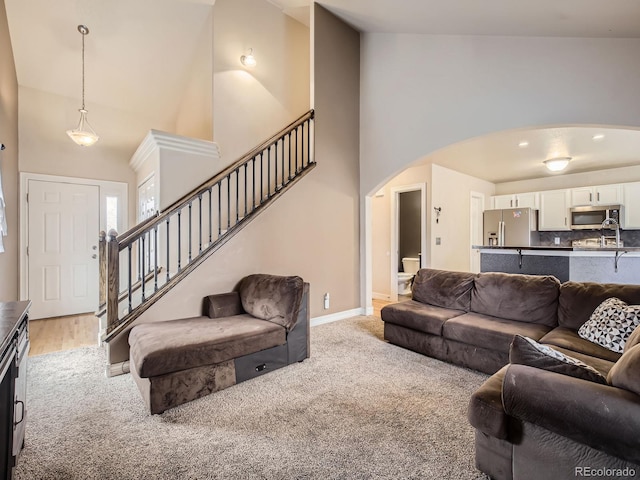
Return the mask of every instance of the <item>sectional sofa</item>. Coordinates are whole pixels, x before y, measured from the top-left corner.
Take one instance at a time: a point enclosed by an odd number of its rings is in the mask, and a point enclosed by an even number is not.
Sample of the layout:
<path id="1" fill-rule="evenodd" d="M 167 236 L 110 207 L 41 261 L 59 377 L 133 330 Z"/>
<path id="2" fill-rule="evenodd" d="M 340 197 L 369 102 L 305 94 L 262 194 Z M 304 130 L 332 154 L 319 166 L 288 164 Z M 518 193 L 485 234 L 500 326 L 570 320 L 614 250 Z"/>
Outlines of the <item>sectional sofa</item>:
<path id="1" fill-rule="evenodd" d="M 493 375 L 471 396 L 468 413 L 469 420 L 476 430 L 476 466 L 494 479 L 560 479 L 587 476 L 640 478 L 640 332 L 640 328 L 630 337 L 621 354 L 581 338 L 577 332 L 602 302 L 614 296 L 629 304 L 640 304 L 640 285 L 624 285 L 568 282 L 561 284 L 555 277 L 494 273 L 472 273 L 422 269 L 416 276 L 413 287 L 412 300 L 386 306 L 381 311 L 385 339 L 391 343 L 443 360 Z M 526 338 L 532 344 L 548 346 L 585 366 L 596 379 L 578 378 L 547 367 L 545 361 L 527 365 L 512 345 Z"/>

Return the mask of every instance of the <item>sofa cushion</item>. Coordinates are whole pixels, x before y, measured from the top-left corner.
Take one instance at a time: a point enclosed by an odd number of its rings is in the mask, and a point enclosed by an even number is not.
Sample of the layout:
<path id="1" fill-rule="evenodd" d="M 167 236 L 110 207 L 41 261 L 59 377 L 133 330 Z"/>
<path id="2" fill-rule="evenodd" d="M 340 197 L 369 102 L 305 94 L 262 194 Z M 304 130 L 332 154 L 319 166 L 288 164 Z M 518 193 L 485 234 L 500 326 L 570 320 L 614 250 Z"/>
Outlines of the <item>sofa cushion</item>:
<path id="1" fill-rule="evenodd" d="M 628 390 L 640 395 L 640 345 L 635 345 L 626 351 L 616 363 L 609 373 L 608 380 L 611 385 Z"/>
<path id="2" fill-rule="evenodd" d="M 557 312 L 560 283 L 558 279 L 552 276 L 525 275 L 490 272 L 478 274 L 475 280 L 471 295 L 471 311 L 485 315 L 523 322 L 545 325 L 553 327 L 557 325 Z"/>
<path id="3" fill-rule="evenodd" d="M 381 317 L 383 321 L 426 333 L 439 336 L 442 334 L 442 327 L 446 320 L 464 314 L 464 311 L 444 308 L 426 304 L 411 300 L 385 306 L 381 311 Z"/>
<path id="4" fill-rule="evenodd" d="M 578 352 L 555 345 L 553 347 L 555 350 L 577 359 L 594 368 L 601 374 L 606 377 L 608 373 L 611 369 L 615 363 L 615 362 Z"/>
<path id="5" fill-rule="evenodd" d="M 554 372 L 603 384 L 607 384 L 607 379 L 599 371 L 582 361 L 558 351 L 549 346 L 541 344 L 529 338 L 518 335 L 516 335 L 511 344 L 509 357 L 510 363 L 526 365 Z"/>
<path id="6" fill-rule="evenodd" d="M 570 281 L 562 284 L 560 288 L 560 292 L 558 312 L 558 318 L 559 326 L 578 330 L 590 317 L 599 304 L 608 298 L 612 297 L 616 297 L 630 304 L 640 304 L 640 285 L 606 284 L 587 282 L 574 282 Z"/>
<path id="7" fill-rule="evenodd" d="M 506 365 L 497 372 L 486 380 L 471 396 L 467 413 L 468 419 L 471 425 L 486 434 L 496 438 L 504 439 L 508 439 L 508 422 L 509 418 L 505 412 L 502 403 L 502 384 L 508 364 Z"/>
<path id="8" fill-rule="evenodd" d="M 620 358 L 620 354 L 604 348 L 592 342 L 586 340 L 580 337 L 575 330 L 562 327 L 557 327 L 540 339 L 539 342 L 542 343 L 562 347 L 568 350 L 615 362 Z"/>
<path id="9" fill-rule="evenodd" d="M 284 327 L 289 330 L 295 325 L 302 300 L 304 285 L 302 278 L 295 276 L 279 276 L 263 274 L 254 274 L 243 278 L 239 286 L 239 293 L 244 311 L 257 318 L 275 323 Z"/>
<path id="10" fill-rule="evenodd" d="M 473 313 L 468 313 L 446 321 L 443 328 L 443 337 L 460 342 L 493 350 L 508 352 L 514 335 L 518 334 L 532 338 L 539 339 L 552 329 L 549 326 L 504 319 Z"/>
<path id="11" fill-rule="evenodd" d="M 177 320 L 139 324 L 132 329 L 129 336 L 130 356 L 140 377 L 147 378 L 200 366 L 217 364 L 232 359 L 286 343 L 286 329 L 276 324 L 255 318 L 247 314 L 214 319 L 203 316 Z"/>
<path id="12" fill-rule="evenodd" d="M 625 344 L 630 335 L 640 323 L 640 306 L 636 305 L 629 305 L 625 302 L 617 298 L 613 297 L 605 300 L 598 306 L 590 317 L 588 321 L 583 324 L 578 331 L 580 337 L 600 345 L 612 351 L 620 353 L 624 351 Z"/>
<path id="13" fill-rule="evenodd" d="M 450 309 L 469 311 L 470 307 L 470 296 L 475 274 L 466 272 L 461 272 L 447 271 L 432 269 L 420 269 L 415 277 L 412 288 L 412 296 L 413 300 L 423 303 Z"/>

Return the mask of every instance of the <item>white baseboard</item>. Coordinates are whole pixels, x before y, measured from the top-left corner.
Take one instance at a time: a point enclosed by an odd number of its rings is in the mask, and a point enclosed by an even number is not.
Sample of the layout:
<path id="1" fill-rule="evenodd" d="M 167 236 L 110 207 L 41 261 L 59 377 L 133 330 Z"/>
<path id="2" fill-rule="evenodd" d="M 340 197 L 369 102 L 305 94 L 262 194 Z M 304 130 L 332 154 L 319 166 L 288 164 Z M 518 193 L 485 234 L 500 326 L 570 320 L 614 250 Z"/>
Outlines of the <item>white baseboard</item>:
<path id="1" fill-rule="evenodd" d="M 357 308 L 350 310 L 344 311 L 322 316 L 312 318 L 310 323 L 312 327 L 337 321 L 345 319 L 350 318 L 364 314 L 362 308 Z"/>
<path id="2" fill-rule="evenodd" d="M 128 359 L 127 361 L 111 364 L 106 365 L 106 373 L 105 371 L 107 377 L 112 377 L 125 374 L 130 372 L 130 363 Z"/>
<path id="3" fill-rule="evenodd" d="M 369 306 L 369 307 L 364 308 L 365 312 L 364 314 L 367 316 L 370 316 L 374 314 L 374 308 L 373 306 Z"/>
<path id="4" fill-rule="evenodd" d="M 389 294 L 384 294 L 376 292 L 372 292 L 372 298 L 375 299 L 380 300 L 384 300 L 389 301 L 391 297 L 390 296 Z"/>

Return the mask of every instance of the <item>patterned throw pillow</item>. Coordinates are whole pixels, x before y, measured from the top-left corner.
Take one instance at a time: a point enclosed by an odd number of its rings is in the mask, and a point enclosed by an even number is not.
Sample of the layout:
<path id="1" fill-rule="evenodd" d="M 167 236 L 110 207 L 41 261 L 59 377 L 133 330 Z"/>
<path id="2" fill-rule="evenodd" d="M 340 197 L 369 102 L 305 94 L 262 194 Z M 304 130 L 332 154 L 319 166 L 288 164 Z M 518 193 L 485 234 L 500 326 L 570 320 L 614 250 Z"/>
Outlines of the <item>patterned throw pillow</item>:
<path id="1" fill-rule="evenodd" d="M 546 345 L 541 344 L 530 338 L 517 335 L 515 335 L 510 347 L 509 359 L 511 364 L 520 364 L 529 366 L 602 384 L 606 384 L 608 379 L 591 366 L 577 359 L 564 354 Z"/>
<path id="2" fill-rule="evenodd" d="M 614 296 L 605 300 L 595 309 L 589 320 L 582 325 L 578 331 L 578 335 L 585 339 L 617 353 L 623 353 L 626 341 L 640 323 L 640 305 L 630 305 Z"/>

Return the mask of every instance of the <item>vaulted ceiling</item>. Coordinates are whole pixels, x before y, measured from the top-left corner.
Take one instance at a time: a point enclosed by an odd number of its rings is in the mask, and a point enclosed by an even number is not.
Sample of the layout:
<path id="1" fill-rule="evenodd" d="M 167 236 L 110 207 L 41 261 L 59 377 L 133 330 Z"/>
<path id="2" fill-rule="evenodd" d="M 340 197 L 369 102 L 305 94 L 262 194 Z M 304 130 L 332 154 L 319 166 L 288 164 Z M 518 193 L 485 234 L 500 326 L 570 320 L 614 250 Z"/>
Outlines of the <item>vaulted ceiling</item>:
<path id="1" fill-rule="evenodd" d="M 160 118 L 175 116 L 199 43 L 210 40 L 210 16 L 216 0 L 5 0 L 19 85 L 70 98 L 80 98 L 80 53 L 81 37 L 75 27 L 85 23 L 92 31 L 86 39 L 87 101 L 127 111 L 141 112 Z M 488 0 L 323 0 L 318 2 L 362 32 L 383 32 L 437 34 L 605 37 L 640 37 L 640 2 L 636 0 L 540 0 L 534 1 Z M 539 176 L 544 173 L 539 162 L 555 153 L 563 154 L 563 146 L 571 145 L 571 154 L 581 156 L 580 171 L 591 170 L 601 165 L 602 155 L 608 155 L 610 167 L 638 163 L 640 148 L 640 131 L 605 128 L 586 129 L 570 127 L 555 128 L 499 133 L 468 141 L 433 154 L 431 160 L 470 174 L 495 182 Z M 310 0 L 267 0 L 301 22 L 308 23 Z M 512 170 L 514 161 L 495 168 L 497 159 L 516 158 L 538 160 L 538 170 L 523 168 Z M 593 142 L 593 136 L 601 131 L 607 135 L 601 142 Z M 529 148 L 517 147 L 522 140 L 529 141 Z"/>

